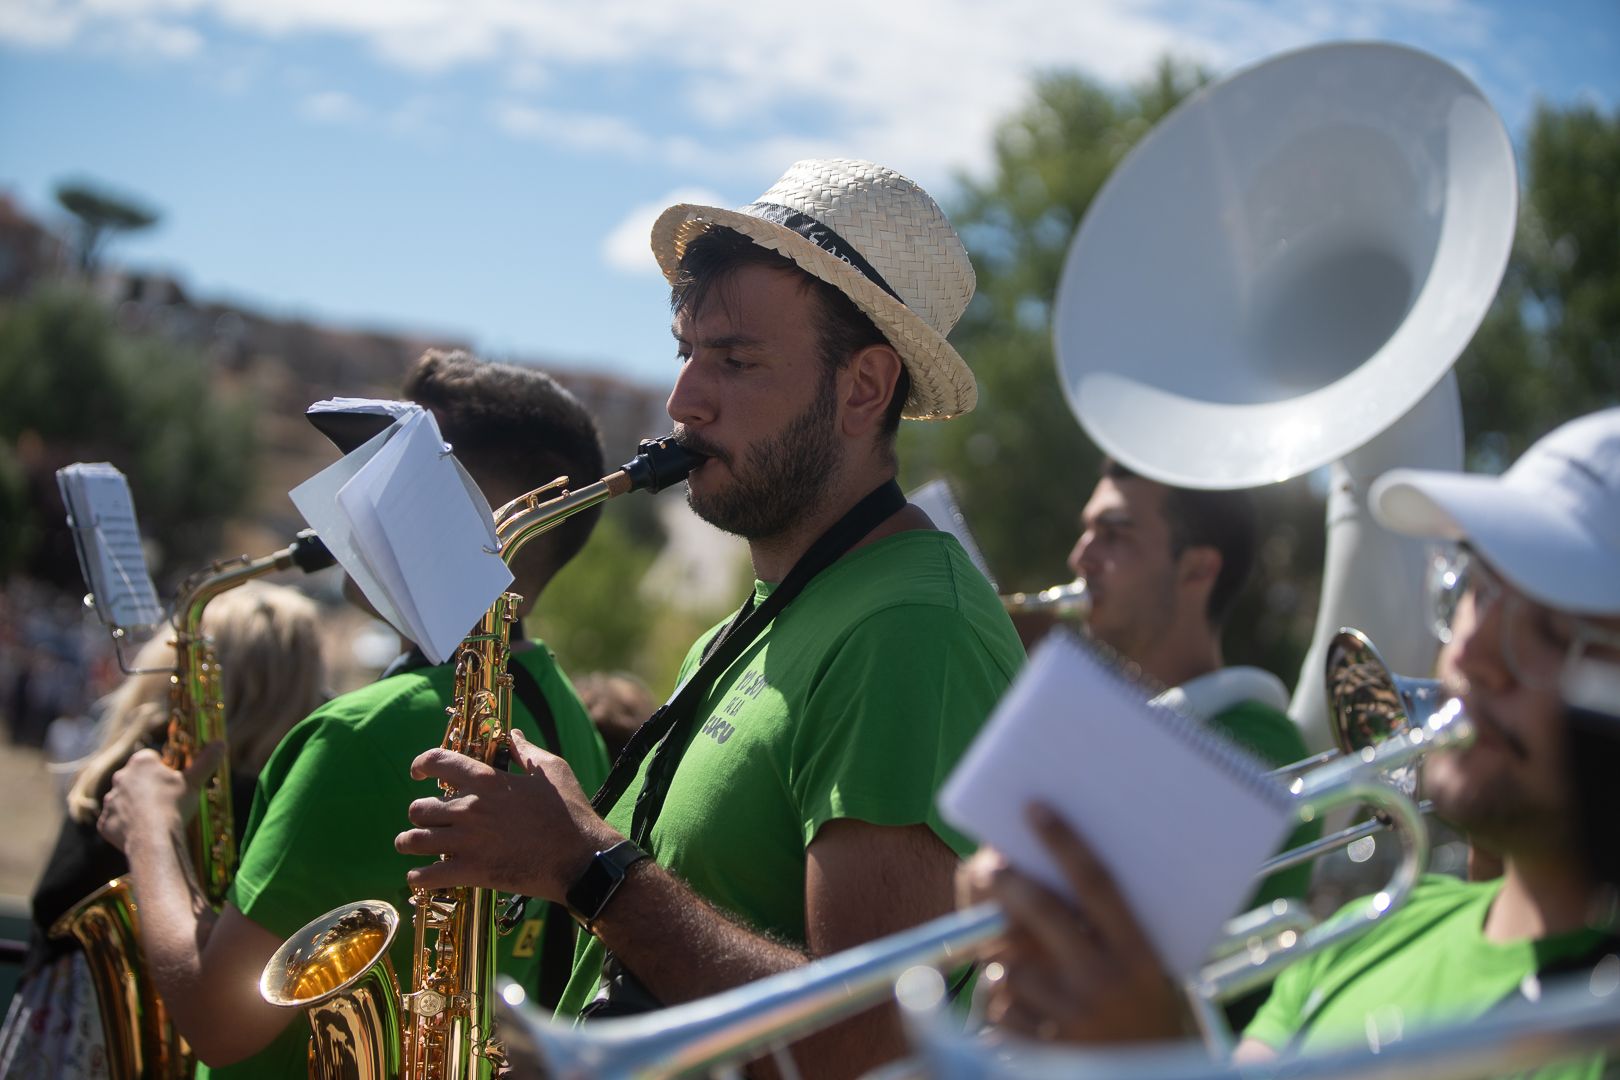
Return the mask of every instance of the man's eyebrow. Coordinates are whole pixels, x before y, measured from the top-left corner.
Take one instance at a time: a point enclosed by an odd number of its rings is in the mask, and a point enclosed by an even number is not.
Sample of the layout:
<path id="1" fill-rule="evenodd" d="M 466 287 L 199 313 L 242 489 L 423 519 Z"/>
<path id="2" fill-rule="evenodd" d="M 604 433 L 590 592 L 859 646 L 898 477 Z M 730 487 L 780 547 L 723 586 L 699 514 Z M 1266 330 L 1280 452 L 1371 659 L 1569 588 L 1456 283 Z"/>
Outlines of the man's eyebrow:
<path id="1" fill-rule="evenodd" d="M 757 348 L 764 346 L 763 339 L 739 333 L 733 333 L 700 340 L 695 344 L 703 349 L 718 350 Z M 672 336 L 680 343 L 690 343 L 675 328 L 671 327 Z"/>
<path id="2" fill-rule="evenodd" d="M 1099 513 L 1087 523 L 1082 515 L 1082 523 L 1094 527 L 1098 525 L 1106 525 L 1117 528 L 1133 526 L 1135 523 L 1128 511 L 1121 509 L 1108 509 Z"/>

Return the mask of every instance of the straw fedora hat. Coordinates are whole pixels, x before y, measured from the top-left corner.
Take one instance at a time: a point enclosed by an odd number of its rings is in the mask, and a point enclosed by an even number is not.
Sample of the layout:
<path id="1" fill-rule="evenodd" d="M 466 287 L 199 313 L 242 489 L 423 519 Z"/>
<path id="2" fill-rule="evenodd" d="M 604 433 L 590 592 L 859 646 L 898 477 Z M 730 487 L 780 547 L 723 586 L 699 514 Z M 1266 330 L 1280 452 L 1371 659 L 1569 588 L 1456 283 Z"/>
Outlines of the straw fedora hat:
<path id="1" fill-rule="evenodd" d="M 869 317 L 897 351 L 911 376 L 911 391 L 901 415 L 909 419 L 947 419 L 973 409 L 978 395 L 972 371 L 946 339 L 973 295 L 976 277 L 961 241 L 933 199 L 911 180 L 889 169 L 865 161 L 832 159 L 797 161 L 759 200 L 737 211 L 682 203 L 665 210 L 653 225 L 651 247 L 664 274 L 672 282 L 688 243 L 712 226 L 726 226 L 787 257 L 810 274 L 840 289 Z"/>

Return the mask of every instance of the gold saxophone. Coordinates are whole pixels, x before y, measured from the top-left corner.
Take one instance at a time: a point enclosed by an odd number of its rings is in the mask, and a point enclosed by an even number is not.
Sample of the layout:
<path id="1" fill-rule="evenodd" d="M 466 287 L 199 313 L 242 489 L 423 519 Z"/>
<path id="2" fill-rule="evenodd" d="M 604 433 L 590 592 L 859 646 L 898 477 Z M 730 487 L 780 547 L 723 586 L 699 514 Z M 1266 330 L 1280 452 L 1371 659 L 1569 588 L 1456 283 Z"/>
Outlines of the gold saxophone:
<path id="1" fill-rule="evenodd" d="M 439 1080 L 488 1077 L 505 1062 L 505 1051 L 493 1032 L 496 916 L 494 890 L 459 887 L 433 890 L 414 889 L 413 991 L 402 994 L 388 954 L 400 918 L 392 906 L 378 899 L 348 904 L 320 916 L 289 938 L 267 963 L 260 982 L 261 995 L 272 1004 L 304 1010 L 312 1029 L 308 1075 L 323 1080 L 341 1078 Z M 510 629 L 522 597 L 510 592 L 500 595 L 457 649 L 452 699 L 443 747 L 504 770 L 511 716 L 512 679 L 508 671 Z M 632 490 L 656 491 L 682 479 L 701 459 L 668 438 L 641 443 L 638 455 L 617 471 L 573 493 L 563 477 L 501 506 L 494 516 L 500 554 L 509 563 L 523 545 L 580 511 Z M 441 798 L 454 797 L 454 787 L 441 782 Z"/>
<path id="2" fill-rule="evenodd" d="M 101 1016 L 110 1075 L 116 1080 L 190 1077 L 196 1062 L 184 1039 L 176 1032 L 147 970 L 141 953 L 139 916 L 127 876 L 109 881 L 61 916 L 50 928 L 52 938 L 75 937 L 86 957 Z M 304 532 L 290 546 L 254 560 L 244 556 L 217 562 L 186 580 L 181 589 L 173 618 L 175 665 L 170 677 L 169 721 L 161 756 L 169 767 L 184 771 L 206 747 L 227 738 L 218 660 L 200 624 L 207 604 L 215 597 L 250 580 L 295 565 L 307 572 L 332 564 L 333 559 L 313 532 Z M 237 865 L 228 761 L 224 757 L 202 787 L 190 831 L 191 861 L 208 902 L 217 910 L 223 903 Z"/>

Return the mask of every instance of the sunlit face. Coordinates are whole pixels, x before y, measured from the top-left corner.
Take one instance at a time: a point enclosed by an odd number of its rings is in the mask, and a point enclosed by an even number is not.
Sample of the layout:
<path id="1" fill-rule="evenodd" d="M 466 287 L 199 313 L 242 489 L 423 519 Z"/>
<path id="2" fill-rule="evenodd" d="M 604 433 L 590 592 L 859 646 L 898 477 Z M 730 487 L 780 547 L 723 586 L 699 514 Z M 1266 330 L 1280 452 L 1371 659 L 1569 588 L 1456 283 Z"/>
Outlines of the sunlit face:
<path id="1" fill-rule="evenodd" d="M 1177 560 L 1173 557 L 1169 524 L 1164 516 L 1165 487 L 1147 479 L 1105 477 L 1099 481 L 1081 514 L 1082 533 L 1067 561 L 1072 571 L 1086 580 L 1093 605 L 1088 625 L 1093 635 L 1126 657 L 1143 656 L 1147 645 L 1169 628 L 1176 615 Z"/>
<path id="2" fill-rule="evenodd" d="M 820 357 L 815 321 L 817 301 L 792 272 L 744 265 L 710 291 L 700 311 L 680 310 L 672 326 L 683 365 L 667 405 L 682 442 L 711 457 L 688 476 L 688 501 L 696 513 L 718 527 L 755 541 L 780 535 L 801 518 L 813 514 L 826 497 L 841 459 L 836 379 Z"/>
<path id="3" fill-rule="evenodd" d="M 1452 640 L 1441 650 L 1440 674 L 1459 694 L 1475 722 L 1478 738 L 1470 749 L 1437 757 L 1424 770 L 1424 789 L 1441 815 L 1504 855 L 1526 850 L 1565 851 L 1574 843 L 1574 811 L 1567 769 L 1565 712 L 1559 687 L 1563 668 L 1585 626 L 1599 631 L 1620 628 L 1620 619 L 1577 619 L 1530 600 L 1477 559 L 1452 624 Z M 1587 646 L 1587 655 L 1620 659 L 1620 653 L 1603 646 Z"/>

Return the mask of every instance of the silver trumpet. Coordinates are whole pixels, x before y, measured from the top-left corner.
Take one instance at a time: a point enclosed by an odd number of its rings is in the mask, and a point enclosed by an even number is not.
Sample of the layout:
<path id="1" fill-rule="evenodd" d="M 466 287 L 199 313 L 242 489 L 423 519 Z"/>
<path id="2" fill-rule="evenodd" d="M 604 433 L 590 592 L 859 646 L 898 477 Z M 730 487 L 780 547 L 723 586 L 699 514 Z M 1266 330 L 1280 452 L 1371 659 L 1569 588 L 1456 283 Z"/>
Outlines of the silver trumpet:
<path id="1" fill-rule="evenodd" d="M 1403 856 L 1387 886 L 1365 903 L 1313 925 L 1296 906 L 1283 902 L 1230 920 L 1208 963 L 1187 982 L 1187 990 L 1212 1049 L 1228 1050 L 1232 1039 L 1217 1005 L 1273 978 L 1284 966 L 1371 928 L 1403 903 L 1427 864 L 1428 838 L 1420 812 L 1389 776 L 1410 768 L 1432 750 L 1462 745 L 1472 739 L 1473 727 L 1457 701 L 1442 704 L 1427 683 L 1392 676 L 1364 637 L 1347 630 L 1328 670 L 1329 696 L 1337 708 L 1358 709 L 1352 728 L 1373 741 L 1287 778 L 1300 821 L 1311 821 L 1337 805 L 1371 804 L 1405 840 Z M 562 1078 L 653 1078 L 683 1075 L 746 1059 L 890 997 L 898 978 L 920 965 L 949 968 L 967 963 L 1005 930 L 1005 917 L 997 906 L 986 904 L 949 914 L 911 929 L 705 999 L 640 1016 L 562 1028 L 527 1012 L 521 1018 L 551 1076 Z"/>
<path id="2" fill-rule="evenodd" d="M 1032 593 L 1019 592 L 1010 594 L 1003 594 L 1000 598 L 1005 609 L 1011 614 L 1045 614 L 1062 621 L 1080 623 L 1090 618 L 1091 602 L 1085 579 L 1078 577 L 1070 583 L 1054 586 Z"/>

